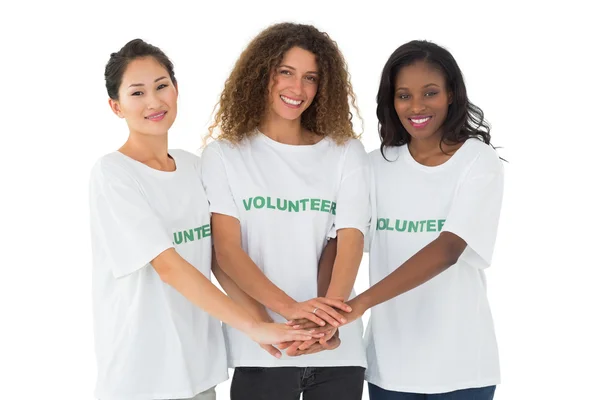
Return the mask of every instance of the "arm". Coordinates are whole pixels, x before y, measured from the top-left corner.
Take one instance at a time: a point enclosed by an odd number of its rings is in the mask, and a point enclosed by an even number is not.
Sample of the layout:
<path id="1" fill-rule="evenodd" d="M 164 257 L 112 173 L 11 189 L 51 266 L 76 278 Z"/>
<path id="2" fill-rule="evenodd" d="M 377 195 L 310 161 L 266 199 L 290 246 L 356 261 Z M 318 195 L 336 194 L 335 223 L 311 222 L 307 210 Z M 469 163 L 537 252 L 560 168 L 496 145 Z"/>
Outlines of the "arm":
<path id="1" fill-rule="evenodd" d="M 437 238 L 414 255 L 389 275 L 349 302 L 354 310 L 348 317 L 349 321 L 357 319 L 368 309 L 408 291 L 428 281 L 455 264 L 467 245 L 465 241 L 455 234 L 448 232 L 442 232 Z"/>
<path id="2" fill-rule="evenodd" d="M 241 290 L 268 308 L 289 319 L 295 319 L 306 318 L 320 325 L 325 325 L 325 321 L 333 325 L 345 322 L 341 314 L 331 307 L 335 307 L 341 310 L 350 310 L 341 300 L 319 298 L 300 303 L 291 298 L 268 279 L 241 247 L 241 228 L 238 218 L 216 213 L 212 215 L 212 230 L 217 261 L 221 268 Z M 313 313 L 313 309 L 318 309 L 317 313 Z"/>
<path id="3" fill-rule="evenodd" d="M 364 242 L 363 233 L 359 230 L 354 228 L 338 229 L 337 234 L 338 238 L 337 243 L 337 254 L 333 253 L 334 261 L 329 285 L 327 288 L 326 297 L 347 300 L 351 293 L 358 271 L 362 258 Z"/>
<path id="4" fill-rule="evenodd" d="M 224 272 L 217 263 L 213 247 L 212 271 L 218 281 L 229 297 L 239 304 L 257 321 L 269 322 L 273 322 L 272 319 L 266 311 L 265 307 L 242 291 Z M 276 358 L 281 358 L 281 352 L 274 346 L 267 344 L 260 344 L 262 348 Z"/>
<path id="5" fill-rule="evenodd" d="M 278 324 L 268 324 L 258 321 L 252 317 L 241 307 L 228 297 L 215 286 L 199 271 L 180 256 L 172 247 L 161 253 L 150 262 L 163 282 L 171 286 L 194 304 L 213 316 L 248 335 L 254 340 L 260 343 L 277 343 L 288 340 L 307 340 L 312 338 L 306 331 L 295 331 Z M 303 336 L 307 339 L 299 339 Z"/>
<path id="6" fill-rule="evenodd" d="M 216 260 L 213 248 L 212 271 L 221 286 L 232 300 L 239 304 L 257 321 L 272 322 L 272 319 L 267 312 L 264 306 L 248 295 L 239 288 L 220 267 Z"/>
<path id="7" fill-rule="evenodd" d="M 331 238 L 328 242 L 321 255 L 318 268 L 318 296 L 324 296 L 326 295 L 331 281 L 334 263 L 335 261 L 337 249 L 337 238 Z"/>

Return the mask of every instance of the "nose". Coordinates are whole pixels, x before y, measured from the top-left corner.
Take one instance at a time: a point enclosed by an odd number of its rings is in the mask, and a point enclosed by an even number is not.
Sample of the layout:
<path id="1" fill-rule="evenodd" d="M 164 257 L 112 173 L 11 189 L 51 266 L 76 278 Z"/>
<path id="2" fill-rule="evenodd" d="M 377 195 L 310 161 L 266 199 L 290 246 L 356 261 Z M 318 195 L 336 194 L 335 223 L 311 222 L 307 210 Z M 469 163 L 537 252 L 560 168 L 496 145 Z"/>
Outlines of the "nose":
<path id="1" fill-rule="evenodd" d="M 418 96 L 414 96 L 412 99 L 410 106 L 411 107 L 411 111 L 413 114 L 417 114 L 424 111 L 425 110 L 425 106 L 421 100 Z"/>
<path id="2" fill-rule="evenodd" d="M 161 104 L 161 101 L 158 95 L 154 91 L 150 91 L 147 95 L 146 98 L 147 102 L 146 105 L 147 109 L 151 110 L 159 108 Z"/>
<path id="3" fill-rule="evenodd" d="M 300 76 L 295 76 L 291 83 L 291 87 L 290 88 L 294 94 L 299 95 L 301 95 L 303 89 L 302 86 L 302 77 Z"/>

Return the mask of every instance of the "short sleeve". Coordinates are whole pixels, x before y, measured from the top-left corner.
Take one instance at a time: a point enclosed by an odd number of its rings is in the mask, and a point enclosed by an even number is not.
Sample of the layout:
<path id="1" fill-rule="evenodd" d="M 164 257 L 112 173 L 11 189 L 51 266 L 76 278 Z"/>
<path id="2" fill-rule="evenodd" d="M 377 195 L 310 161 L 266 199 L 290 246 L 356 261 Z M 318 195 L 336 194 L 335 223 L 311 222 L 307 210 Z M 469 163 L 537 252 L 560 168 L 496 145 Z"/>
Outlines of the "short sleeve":
<path id="1" fill-rule="evenodd" d="M 90 183 L 90 204 L 92 235 L 96 257 L 100 257 L 105 263 L 109 264 L 114 276 L 118 278 L 128 275 L 146 266 L 161 253 L 174 245 L 167 230 L 146 199 L 136 181 L 119 167 L 101 161 L 97 163 L 92 172 Z"/>
<path id="2" fill-rule="evenodd" d="M 239 212 L 234 199 L 231 189 L 222 153 L 217 142 L 213 142 L 206 147 L 202 153 L 201 157 L 200 170 L 201 180 L 208 198 L 210 212 L 214 213 L 227 215 L 235 218 L 239 220 Z"/>
<path id="3" fill-rule="evenodd" d="M 344 162 L 342 169 L 341 179 L 336 204 L 336 213 L 334 223 L 335 231 L 346 228 L 354 228 L 360 230 L 365 236 L 367 233 L 371 214 L 370 197 L 370 170 L 368 162 L 368 158 L 363 146 L 358 140 L 352 140 L 348 145 Z"/>
<path id="4" fill-rule="evenodd" d="M 494 250 L 502 202 L 504 177 L 502 163 L 492 148 L 487 149 L 481 152 L 473 163 L 459 186 L 442 231 L 452 232 L 463 239 L 467 243 L 467 247 L 459 259 L 479 269 L 490 267 Z"/>

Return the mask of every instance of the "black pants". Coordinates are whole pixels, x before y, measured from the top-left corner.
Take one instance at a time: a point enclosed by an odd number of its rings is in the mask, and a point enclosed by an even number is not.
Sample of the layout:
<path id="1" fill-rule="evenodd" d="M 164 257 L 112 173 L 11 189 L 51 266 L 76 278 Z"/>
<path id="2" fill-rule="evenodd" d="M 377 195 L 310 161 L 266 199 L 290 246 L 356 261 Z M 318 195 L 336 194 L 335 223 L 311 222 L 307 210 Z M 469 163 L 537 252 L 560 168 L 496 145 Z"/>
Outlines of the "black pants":
<path id="1" fill-rule="evenodd" d="M 308 367 L 304 368 L 290 367 L 265 368 L 261 367 L 239 367 L 235 369 L 231 385 L 230 400 L 300 400 L 300 394 L 303 394 L 303 400 L 361 400 L 363 390 L 365 369 L 361 367 Z"/>

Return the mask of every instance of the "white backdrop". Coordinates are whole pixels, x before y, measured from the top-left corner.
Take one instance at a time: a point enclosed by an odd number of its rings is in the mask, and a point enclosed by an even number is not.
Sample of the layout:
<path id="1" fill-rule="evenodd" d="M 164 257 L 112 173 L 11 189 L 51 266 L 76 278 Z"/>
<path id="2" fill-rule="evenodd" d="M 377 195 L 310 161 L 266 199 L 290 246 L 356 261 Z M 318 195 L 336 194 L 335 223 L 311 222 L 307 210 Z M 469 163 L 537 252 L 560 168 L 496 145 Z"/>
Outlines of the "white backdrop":
<path id="1" fill-rule="evenodd" d="M 363 142 L 368 151 L 378 147 L 375 97 L 381 70 L 391 51 L 411 39 L 430 39 L 450 49 L 462 68 L 471 100 L 483 109 L 492 126 L 493 144 L 504 147 L 500 154 L 511 162 L 506 165 L 505 198 L 494 263 L 488 274 L 489 296 L 497 328 L 503 376 L 496 400 L 600 398 L 594 379 L 599 376 L 598 246 L 600 169 L 596 161 L 600 147 L 598 117 L 600 87 L 596 63 L 600 33 L 592 8 L 579 1 L 498 3 L 453 1 L 436 2 L 426 1 L 307 2 L 255 1 L 238 4 L 228 2 L 124 1 L 95 2 L 13 2 L 2 5 L 0 78 L 1 132 L 1 259 L 0 399 L 91 399 L 95 378 L 91 310 L 91 267 L 87 189 L 90 168 L 98 157 L 119 147 L 128 135 L 125 123 L 110 112 L 102 74 L 110 53 L 137 36 L 162 48 L 173 60 L 180 90 L 178 118 L 170 133 L 170 146 L 195 151 L 199 146 L 224 81 L 241 50 L 262 28 L 279 21 L 313 23 L 336 39 L 348 62 L 364 123 Z M 368 260 L 364 259 L 356 285 L 359 292 L 366 289 Z M 229 382 L 218 386 L 218 399 L 228 399 Z"/>

